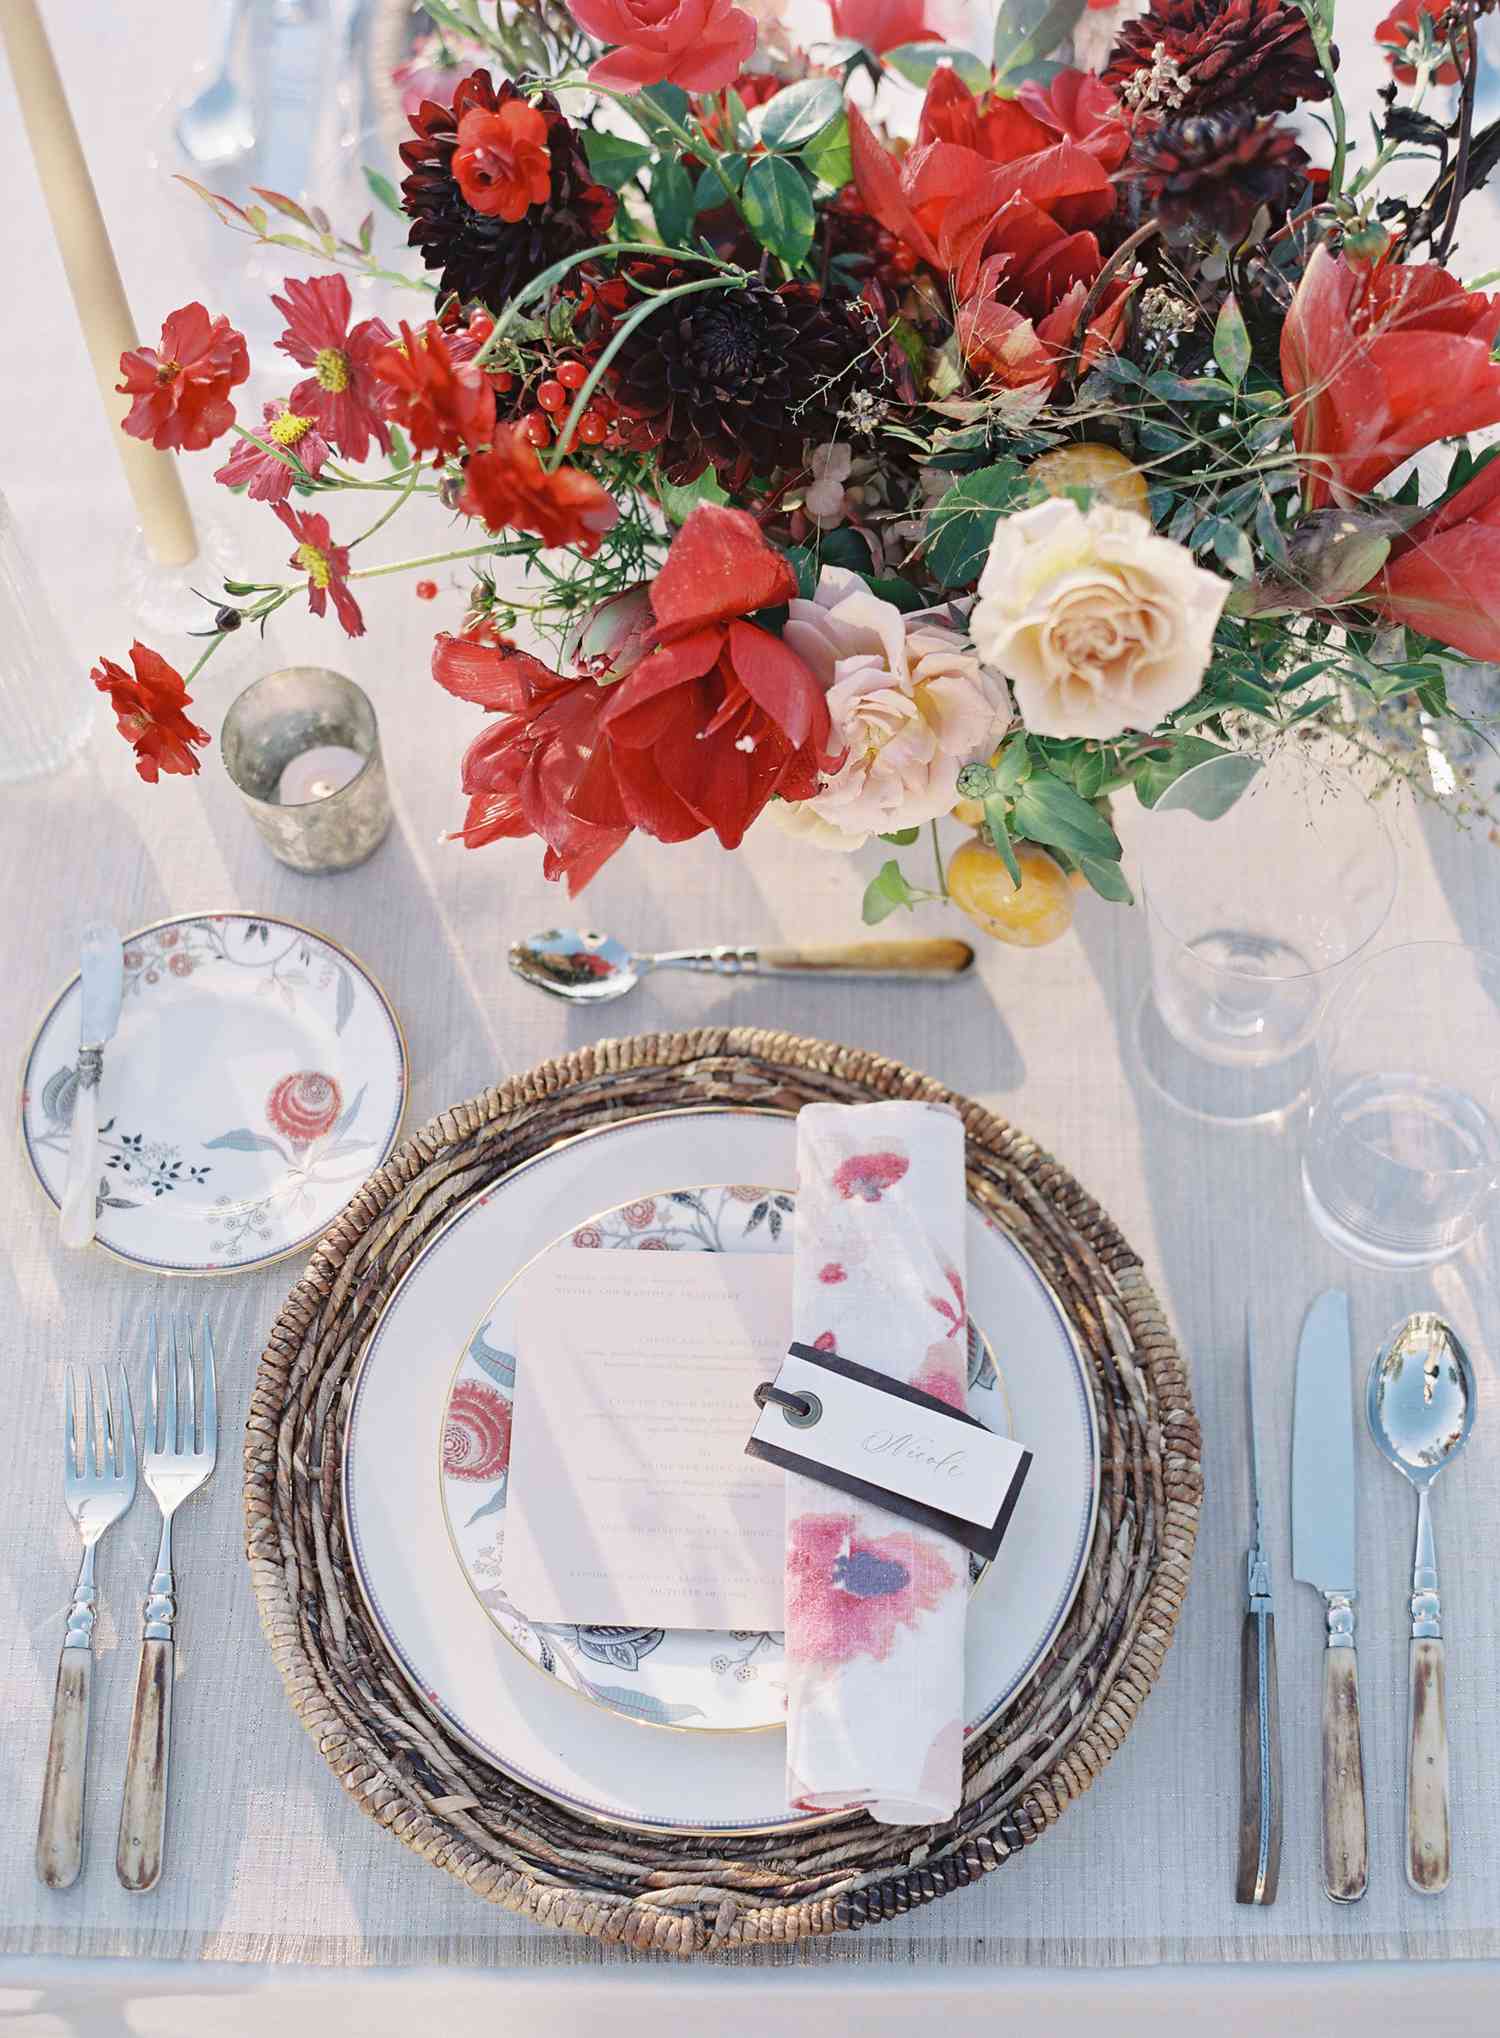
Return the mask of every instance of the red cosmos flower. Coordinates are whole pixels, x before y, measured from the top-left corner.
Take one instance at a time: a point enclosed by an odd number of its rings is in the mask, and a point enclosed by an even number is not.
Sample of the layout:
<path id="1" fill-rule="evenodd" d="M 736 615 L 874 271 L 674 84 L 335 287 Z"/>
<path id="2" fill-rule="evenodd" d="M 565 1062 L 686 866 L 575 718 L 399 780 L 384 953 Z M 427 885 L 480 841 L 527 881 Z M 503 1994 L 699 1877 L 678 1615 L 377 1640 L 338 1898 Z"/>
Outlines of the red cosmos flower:
<path id="1" fill-rule="evenodd" d="M 180 674 L 160 655 L 136 640 L 129 651 L 134 677 L 105 656 L 91 673 L 95 686 L 109 697 L 119 731 L 135 751 L 137 772 L 147 783 L 156 783 L 160 773 L 195 775 L 201 767 L 193 748 L 207 746 L 210 734 L 191 721 L 184 712 L 192 704 Z"/>
<path id="2" fill-rule="evenodd" d="M 939 33 L 925 21 L 925 0 L 831 0 L 832 25 L 835 37 L 852 39 L 878 54 L 909 43 L 941 40 Z"/>
<path id="3" fill-rule="evenodd" d="M 593 555 L 600 539 L 618 519 L 619 506 L 597 480 L 566 464 L 549 473 L 519 427 L 507 424 L 497 432 L 492 449 L 472 455 L 465 468 L 465 486 L 458 505 L 465 514 L 480 518 L 491 532 L 508 526 L 535 534 L 547 546 L 573 545 L 586 557 Z"/>
<path id="4" fill-rule="evenodd" d="M 333 542 L 329 521 L 318 513 L 293 511 L 286 503 L 274 504 L 274 513 L 298 542 L 288 563 L 307 573 L 309 608 L 314 615 L 323 616 L 330 593 L 338 619 L 347 634 L 354 638 L 365 632 L 362 614 L 348 584 L 349 549 Z"/>
<path id="5" fill-rule="evenodd" d="M 289 401 L 294 410 L 313 419 L 328 441 L 352 461 L 364 460 L 372 437 L 383 453 L 390 449 L 381 388 L 371 369 L 372 355 L 392 342 L 393 335 L 381 319 L 369 318 L 350 328 L 352 302 L 348 284 L 342 275 L 334 274 L 305 279 L 284 279 L 284 296 L 272 296 L 272 303 L 287 320 L 287 328 L 276 345 L 313 374 L 293 387 Z"/>
<path id="6" fill-rule="evenodd" d="M 119 364 L 123 379 L 116 389 L 133 397 L 122 427 L 129 435 L 148 441 L 158 450 L 202 450 L 230 428 L 236 413 L 228 392 L 248 378 L 249 366 L 245 338 L 222 316 L 211 318 L 203 304 L 192 302 L 167 316 L 157 347 L 124 351 Z"/>
<path id="7" fill-rule="evenodd" d="M 1051 310 L 1075 283 L 1091 284 L 1102 264 L 1098 240 L 1091 229 L 1112 213 L 1115 201 L 1110 177 L 1098 154 L 1046 126 L 1018 101 L 977 99 L 952 69 L 940 68 L 927 89 L 916 144 L 899 160 L 883 147 L 857 108 L 848 108 L 855 183 L 870 213 L 922 260 L 951 276 L 960 300 L 975 295 L 985 258 L 1000 257 L 1004 298 L 1036 318 Z"/>
<path id="8" fill-rule="evenodd" d="M 937 1607 L 956 1579 L 939 1542 L 904 1529 L 880 1538 L 860 1538 L 850 1514 L 804 1514 L 789 1524 L 786 1579 L 786 1624 L 789 1648 L 803 1661 L 840 1665 L 856 1657 L 887 1658 L 901 1628 L 915 1629 L 921 1615 Z"/>
<path id="9" fill-rule="evenodd" d="M 1421 20 L 1425 15 L 1436 31 L 1447 11 L 1447 0 L 1398 0 L 1396 4 L 1375 29 L 1375 41 L 1385 49 L 1392 73 L 1399 83 L 1409 86 L 1417 81 L 1416 67 L 1405 54 L 1409 46 L 1418 40 Z M 1450 59 L 1442 61 L 1432 74 L 1434 82 L 1446 85 L 1456 83 L 1460 76 L 1459 66 Z"/>
<path id="10" fill-rule="evenodd" d="M 551 155 L 547 143 L 548 125 L 542 112 L 519 97 L 501 104 L 494 112 L 473 106 L 460 118 L 451 168 L 465 202 L 477 213 L 515 224 L 532 206 L 546 203 L 551 192 Z"/>
<path id="11" fill-rule="evenodd" d="M 489 444 L 494 433 L 496 410 L 494 390 L 484 375 L 469 362 L 458 361 L 438 322 L 432 319 L 420 337 L 402 320 L 400 344 L 380 349 L 371 356 L 371 370 L 387 389 L 387 416 L 405 427 L 417 452 L 431 452 L 437 462 Z"/>
<path id="12" fill-rule="evenodd" d="M 1284 383 L 1292 400 L 1295 445 L 1307 464 L 1303 497 L 1310 508 L 1347 503 L 1371 489 L 1403 461 L 1436 440 L 1500 422 L 1500 366 L 1491 355 L 1500 331 L 1500 297 L 1470 292 L 1438 265 L 1357 261 L 1319 246 L 1309 262 L 1283 327 L 1280 355 Z"/>
<path id="13" fill-rule="evenodd" d="M 1491 459 L 1457 494 L 1396 540 L 1382 572 L 1362 596 L 1391 621 L 1404 624 L 1477 659 L 1500 661 L 1500 460 Z"/>
<path id="14" fill-rule="evenodd" d="M 296 479 L 293 467 L 262 446 L 242 439 L 221 469 L 215 470 L 214 479 L 230 488 L 245 486 L 250 499 L 275 502 L 287 499 Z M 285 400 L 278 399 L 263 406 L 263 425 L 258 437 L 295 455 L 310 475 L 317 476 L 331 449 L 311 419 L 297 414 Z"/>

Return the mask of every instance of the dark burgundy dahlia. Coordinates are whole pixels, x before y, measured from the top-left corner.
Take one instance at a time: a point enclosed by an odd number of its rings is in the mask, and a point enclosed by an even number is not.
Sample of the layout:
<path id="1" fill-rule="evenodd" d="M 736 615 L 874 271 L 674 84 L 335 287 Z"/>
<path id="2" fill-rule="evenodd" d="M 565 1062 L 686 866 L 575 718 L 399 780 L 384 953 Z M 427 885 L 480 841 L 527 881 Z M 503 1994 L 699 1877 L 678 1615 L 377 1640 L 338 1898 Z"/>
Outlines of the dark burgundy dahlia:
<path id="1" fill-rule="evenodd" d="M 1211 114 L 1164 122 L 1136 141 L 1130 173 L 1143 190 L 1145 204 L 1169 229 L 1193 224 L 1222 235 L 1231 244 L 1244 239 L 1262 203 L 1274 213 L 1284 212 L 1293 189 L 1308 169 L 1309 160 L 1290 130 L 1273 120 L 1258 120 L 1251 112 L 1224 109 Z"/>
<path id="2" fill-rule="evenodd" d="M 605 238 L 615 216 L 616 197 L 591 178 L 581 140 L 550 93 L 530 99 L 507 79 L 494 86 L 487 71 L 479 69 L 458 85 L 451 109 L 426 100 L 411 118 L 413 136 L 399 150 L 408 173 L 401 186 L 404 209 L 412 222 L 408 237 L 428 268 L 441 271 L 441 288 L 499 311 L 522 286 L 549 266 Z"/>
<path id="3" fill-rule="evenodd" d="M 1147 12 L 1123 25 L 1103 79 L 1130 108 L 1161 115 L 1199 116 L 1223 107 L 1264 113 L 1293 111 L 1300 103 L 1328 98 L 1331 87 L 1321 68 L 1306 17 L 1294 0 L 1153 0 Z"/>
<path id="4" fill-rule="evenodd" d="M 743 285 L 686 296 L 664 304 L 632 331 L 614 360 L 615 394 L 634 443 L 659 447 L 663 472 L 676 484 L 695 479 L 711 465 L 727 486 L 741 486 L 749 476 L 802 466 L 807 446 L 833 438 L 839 411 L 856 386 L 877 378 L 874 331 L 857 303 L 825 295 L 815 284 L 787 283 L 776 288 L 752 276 Z M 707 265 L 654 256 L 629 263 L 625 275 L 637 286 L 660 290 L 714 275 Z M 864 356 L 866 365 L 858 378 L 852 371 Z"/>

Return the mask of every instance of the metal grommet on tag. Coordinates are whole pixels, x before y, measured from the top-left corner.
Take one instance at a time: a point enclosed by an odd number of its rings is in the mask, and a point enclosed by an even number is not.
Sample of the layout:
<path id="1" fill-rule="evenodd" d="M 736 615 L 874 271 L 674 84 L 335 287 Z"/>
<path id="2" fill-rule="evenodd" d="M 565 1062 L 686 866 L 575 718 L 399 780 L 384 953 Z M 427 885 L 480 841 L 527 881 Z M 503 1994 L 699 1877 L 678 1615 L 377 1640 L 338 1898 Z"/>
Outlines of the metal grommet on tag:
<path id="1" fill-rule="evenodd" d="M 754 1396 L 758 1406 L 764 1408 L 769 1401 L 780 1407 L 786 1421 L 795 1428 L 809 1428 L 820 1420 L 823 1410 L 821 1399 L 809 1389 L 796 1395 L 767 1382 L 762 1382 L 757 1386 Z"/>

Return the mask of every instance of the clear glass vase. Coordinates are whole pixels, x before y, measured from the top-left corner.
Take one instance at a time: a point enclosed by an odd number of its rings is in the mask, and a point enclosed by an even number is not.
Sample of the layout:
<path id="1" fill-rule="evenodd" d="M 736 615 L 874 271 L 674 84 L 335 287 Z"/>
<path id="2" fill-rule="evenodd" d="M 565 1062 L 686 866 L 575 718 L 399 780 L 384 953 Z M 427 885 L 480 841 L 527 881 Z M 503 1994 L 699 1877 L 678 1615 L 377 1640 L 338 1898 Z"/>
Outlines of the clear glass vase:
<path id="1" fill-rule="evenodd" d="M 83 664 L 70 653 L 34 566 L 24 546 L 11 507 L 0 494 L 0 784 L 15 784 L 58 771 L 81 749 L 92 729 L 95 701 Z"/>

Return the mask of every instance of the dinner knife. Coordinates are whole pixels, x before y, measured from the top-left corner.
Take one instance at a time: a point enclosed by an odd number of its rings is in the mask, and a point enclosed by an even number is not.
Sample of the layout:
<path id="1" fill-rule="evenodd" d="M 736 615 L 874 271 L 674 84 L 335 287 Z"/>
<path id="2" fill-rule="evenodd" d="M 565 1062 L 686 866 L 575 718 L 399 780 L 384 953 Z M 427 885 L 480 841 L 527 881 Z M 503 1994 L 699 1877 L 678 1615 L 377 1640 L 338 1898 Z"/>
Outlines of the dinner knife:
<path id="1" fill-rule="evenodd" d="M 1356 1572 L 1355 1541 L 1355 1473 L 1350 1318 L 1347 1294 L 1332 1289 L 1317 1297 L 1306 1313 L 1299 1345 L 1295 1388 L 1292 1465 L 1292 1565 L 1294 1577 L 1321 1592 L 1325 1603 L 1327 1636 L 1322 1695 L 1322 1842 L 1325 1891 L 1334 1902 L 1351 1902 L 1363 1897 L 1367 1884 L 1367 1833 L 1355 1639 Z"/>
<path id="2" fill-rule="evenodd" d="M 104 1049 L 114 1035 L 119 1020 L 123 987 L 123 951 L 120 933 L 107 923 L 91 923 L 82 938 L 80 1039 L 67 1171 L 61 1204 L 60 1233 L 64 1245 L 83 1248 L 93 1241 L 96 1217 L 98 1104 Z"/>
<path id="3" fill-rule="evenodd" d="M 1264 1906 L 1274 1903 L 1278 1887 L 1283 1835 L 1281 1758 L 1273 1590 L 1270 1563 L 1265 1541 L 1258 1443 L 1255 1344 L 1247 1312 L 1246 1333 L 1246 1367 L 1252 1498 L 1252 1539 L 1247 1552 L 1246 1600 L 1241 1649 L 1241 1805 L 1235 1894 L 1237 1903 Z"/>

